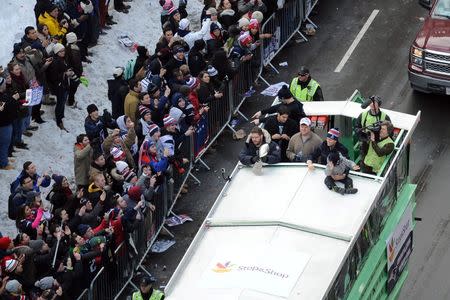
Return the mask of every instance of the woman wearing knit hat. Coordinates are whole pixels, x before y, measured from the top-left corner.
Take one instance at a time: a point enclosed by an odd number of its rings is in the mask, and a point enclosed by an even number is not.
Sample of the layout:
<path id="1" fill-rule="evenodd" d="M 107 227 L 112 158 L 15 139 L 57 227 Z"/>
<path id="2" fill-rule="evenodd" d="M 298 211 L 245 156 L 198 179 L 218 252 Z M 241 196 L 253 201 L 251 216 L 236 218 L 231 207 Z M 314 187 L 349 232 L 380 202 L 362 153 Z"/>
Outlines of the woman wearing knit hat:
<path id="1" fill-rule="evenodd" d="M 74 32 L 70 32 L 66 35 L 67 45 L 65 49 L 66 53 L 65 55 L 66 61 L 69 68 L 73 70 L 75 76 L 70 77 L 70 84 L 68 90 L 68 106 L 76 106 L 75 97 L 76 92 L 80 83 L 79 78 L 82 76 L 83 72 L 82 57 L 80 49 L 77 44 L 77 40 L 78 40 L 77 36 Z"/>
<path id="2" fill-rule="evenodd" d="M 64 45 L 58 43 L 54 46 L 53 50 L 54 54 L 52 63 L 49 66 L 46 71 L 47 78 L 47 82 L 51 92 L 51 94 L 56 95 L 57 99 L 55 110 L 55 115 L 57 126 L 62 130 L 66 130 L 63 124 L 65 105 L 67 98 L 67 93 L 69 89 L 69 84 L 70 80 L 75 74 L 73 70 L 69 68 L 65 60 L 65 56 L 66 54 Z"/>
<path id="3" fill-rule="evenodd" d="M 219 49 L 221 49 L 224 45 L 224 41 L 221 28 L 220 28 L 216 22 L 212 22 L 210 26 L 210 36 L 211 38 L 207 40 L 207 60 L 209 60 L 212 58 L 214 53 Z"/>

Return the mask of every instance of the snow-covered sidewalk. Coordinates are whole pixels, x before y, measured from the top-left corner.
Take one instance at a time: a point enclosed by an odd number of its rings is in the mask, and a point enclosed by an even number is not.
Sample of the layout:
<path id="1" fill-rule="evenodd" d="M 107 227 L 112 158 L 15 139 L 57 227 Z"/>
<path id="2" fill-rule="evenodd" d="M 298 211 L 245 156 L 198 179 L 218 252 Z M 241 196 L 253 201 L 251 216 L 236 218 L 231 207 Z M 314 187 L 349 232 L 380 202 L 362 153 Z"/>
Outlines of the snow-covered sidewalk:
<path id="1" fill-rule="evenodd" d="M 85 65 L 84 72 L 90 83 L 89 87 L 80 86 L 76 95 L 79 109 L 66 107 L 64 123 L 69 132 L 61 131 L 56 125 L 54 118 L 54 106 L 43 106 L 45 113 L 42 118 L 48 122 L 39 126 L 39 130 L 33 133 L 31 138 L 24 137 L 24 141 L 29 145 L 30 150 L 17 150 L 15 154 L 16 160 L 14 164 L 16 170 L 8 171 L 0 171 L 0 194 L 2 198 L 0 202 L 0 233 L 14 237 L 17 232 L 14 222 L 7 217 L 7 201 L 9 194 L 9 185 L 16 177 L 22 168 L 23 163 L 29 160 L 35 163 L 40 174 L 46 171 L 67 176 L 69 181 L 73 183 L 73 147 L 77 135 L 84 132 L 84 120 L 87 114 L 85 109 L 89 103 L 95 103 L 101 111 L 105 109 L 111 110 L 111 104 L 107 97 L 107 79 L 111 78 L 114 67 L 119 66 L 124 66 L 127 61 L 137 55 L 118 43 L 117 37 L 123 34 L 129 35 L 136 43 L 147 46 L 152 55 L 155 45 L 162 33 L 160 26 L 160 14 L 161 8 L 157 0 L 132 0 L 129 15 L 110 11 L 117 23 L 105 35 L 100 37 L 98 45 L 90 49 L 93 54 L 92 58 L 93 64 Z M 0 14 L 4 17 L 0 18 L 0 27 L 5 29 L 2 34 L 0 52 L 0 65 L 6 66 L 11 59 L 13 44 L 20 41 L 26 26 L 35 25 L 34 8 L 35 1 L 29 0 L 5 0 L 0 9 Z M 203 5 L 197 0 L 189 0 L 187 9 L 191 23 L 198 24 Z M 43 200 L 49 191 L 50 187 L 43 190 Z"/>

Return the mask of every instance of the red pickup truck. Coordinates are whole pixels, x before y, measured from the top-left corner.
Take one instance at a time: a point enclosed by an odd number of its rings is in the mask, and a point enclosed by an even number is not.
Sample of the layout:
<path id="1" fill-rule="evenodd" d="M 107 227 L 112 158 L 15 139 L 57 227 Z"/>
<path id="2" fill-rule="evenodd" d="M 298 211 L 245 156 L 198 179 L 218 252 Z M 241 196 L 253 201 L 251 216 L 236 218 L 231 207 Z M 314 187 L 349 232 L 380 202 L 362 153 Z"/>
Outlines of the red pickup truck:
<path id="1" fill-rule="evenodd" d="M 415 90 L 427 93 L 443 94 L 450 95 L 450 0 L 419 0 L 419 4 L 431 10 L 426 18 L 422 27 L 418 33 L 410 49 L 410 56 L 408 70 L 411 87 Z"/>

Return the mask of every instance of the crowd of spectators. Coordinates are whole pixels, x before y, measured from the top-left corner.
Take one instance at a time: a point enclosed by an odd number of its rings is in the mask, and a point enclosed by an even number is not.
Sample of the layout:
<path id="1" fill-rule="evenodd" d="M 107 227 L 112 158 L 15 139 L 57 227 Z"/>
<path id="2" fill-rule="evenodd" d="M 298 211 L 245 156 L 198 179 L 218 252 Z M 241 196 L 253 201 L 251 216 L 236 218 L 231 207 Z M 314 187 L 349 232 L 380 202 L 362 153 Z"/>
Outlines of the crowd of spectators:
<path id="1" fill-rule="evenodd" d="M 137 57 L 112 71 L 114 79 L 108 80 L 108 96 L 112 109 L 101 112 L 94 103 L 88 105 L 84 125 L 85 131 L 77 136 L 73 146 L 75 187 L 70 185 L 71 174 L 38 173 L 39 162 L 25 161 L 16 180 L 10 184 L 11 193 L 8 199 L 8 217 L 16 222 L 18 235 L 0 237 L 1 286 L 0 299 L 74 299 L 92 280 L 100 267 L 114 264 L 114 249 L 123 242 L 127 243 L 128 255 L 134 255 L 129 235 L 159 208 L 153 198 L 164 181 L 183 172 L 188 159 L 180 146 L 194 134 L 197 126 L 207 116 L 210 103 L 223 100 L 225 82 L 233 77 L 239 64 L 251 59 L 262 38 L 270 38 L 270 34 L 259 34 L 259 29 L 265 16 L 277 9 L 276 1 L 256 0 L 222 0 L 218 2 L 205 0 L 200 20 L 191 20 L 186 10 L 187 1 L 180 0 L 178 6 L 171 0 L 161 0 L 161 38 L 157 41 L 155 50 L 137 46 Z M 65 107 L 76 105 L 76 91 L 82 79 L 84 64 L 91 63 L 90 48 L 96 45 L 98 38 L 116 22 L 108 15 L 107 0 L 38 0 L 35 8 L 36 26 L 26 27 L 22 40 L 13 45 L 13 57 L 7 68 L 0 71 L 0 169 L 11 170 L 15 149 L 29 149 L 22 136 L 32 137 L 32 130 L 39 130 L 38 124 L 50 120 L 52 116 L 43 115 L 39 105 L 55 105 L 55 121 L 59 129 L 67 131 L 63 122 Z M 42 89 L 42 103 L 29 107 L 25 94 L 27 89 Z M 115 10 L 127 14 L 130 7 L 123 0 L 114 0 Z M 48 187 L 50 191 L 43 200 L 40 189 Z M 198 31 L 191 31 L 191 23 L 201 23 Z M 181 192 L 188 192 L 186 184 Z"/>

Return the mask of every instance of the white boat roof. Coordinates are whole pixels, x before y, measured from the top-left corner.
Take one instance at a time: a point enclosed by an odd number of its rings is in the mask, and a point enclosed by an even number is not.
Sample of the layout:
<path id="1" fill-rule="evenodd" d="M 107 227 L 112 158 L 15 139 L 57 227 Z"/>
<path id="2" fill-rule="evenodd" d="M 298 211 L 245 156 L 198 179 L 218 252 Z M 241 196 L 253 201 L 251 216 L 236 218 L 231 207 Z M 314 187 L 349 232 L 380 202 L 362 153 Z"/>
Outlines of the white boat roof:
<path id="1" fill-rule="evenodd" d="M 170 300 L 179 300 L 191 298 L 210 300 L 235 299 L 243 300 L 278 299 L 323 299 L 345 260 L 368 217 L 386 178 L 350 172 L 354 185 L 360 191 L 353 195 L 342 196 L 327 189 L 323 182 L 325 177 L 323 166 L 317 166 L 315 171 L 309 172 L 305 164 L 299 163 L 281 164 L 264 167 L 262 176 L 256 176 L 250 167 L 237 166 L 222 191 L 165 289 L 166 298 Z M 346 101 L 303 102 L 306 115 L 341 115 L 356 118 L 362 111 L 360 104 L 350 101 L 359 91 L 355 90 L 354 94 Z M 242 261 L 258 262 L 258 265 L 281 266 L 287 271 L 291 267 L 290 285 L 277 285 L 270 283 L 261 283 L 264 278 L 242 267 Z M 420 110 L 416 115 L 412 115 L 383 109 L 390 117 L 394 126 L 408 131 L 400 147 L 408 143 L 420 117 Z M 223 273 L 223 263 L 232 265 Z"/>
<path id="2" fill-rule="evenodd" d="M 209 214 L 206 222 L 191 245 L 166 288 L 166 299 L 186 299 L 186 294 L 194 295 L 198 299 L 322 299 L 351 246 L 352 239 L 360 230 L 369 214 L 381 185 L 381 180 L 351 174 L 355 186 L 364 192 L 342 196 L 327 189 L 323 181 L 325 177 L 323 169 L 318 168 L 310 173 L 304 164 L 282 164 L 263 168 L 262 176 L 256 176 L 249 167 L 238 167 L 233 174 L 232 179 L 224 189 Z M 299 274 L 294 287 L 288 293 L 289 297 L 282 297 L 260 290 L 241 287 L 235 288 L 215 286 L 211 287 L 206 284 L 204 276 L 218 252 L 227 251 L 243 253 L 248 249 L 257 248 L 261 251 L 276 246 L 305 254 L 309 259 L 304 268 Z"/>

